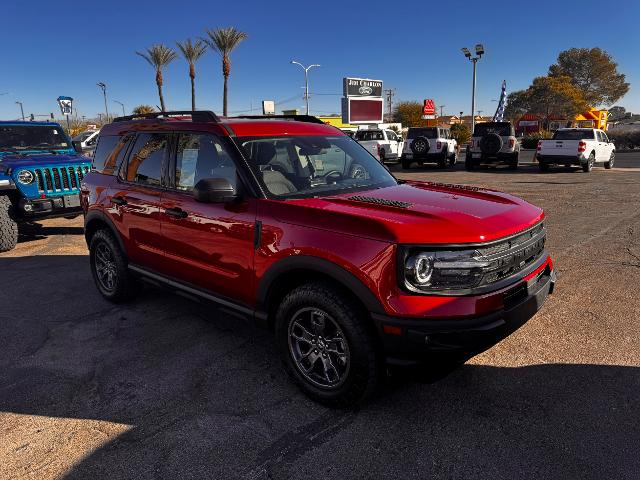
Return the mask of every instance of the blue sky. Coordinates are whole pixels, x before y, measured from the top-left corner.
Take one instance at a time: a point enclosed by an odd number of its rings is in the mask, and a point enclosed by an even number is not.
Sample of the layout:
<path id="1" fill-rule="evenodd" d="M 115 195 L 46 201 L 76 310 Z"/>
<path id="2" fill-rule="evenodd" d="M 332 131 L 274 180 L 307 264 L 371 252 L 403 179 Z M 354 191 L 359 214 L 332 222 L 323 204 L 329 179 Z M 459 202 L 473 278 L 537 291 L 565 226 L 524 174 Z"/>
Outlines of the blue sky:
<path id="1" fill-rule="evenodd" d="M 109 110 L 122 112 L 113 99 L 123 102 L 128 110 L 139 103 L 158 105 L 153 69 L 134 53 L 160 41 L 173 47 L 176 41 L 203 35 L 206 28 L 234 26 L 248 33 L 249 37 L 233 54 L 229 104 L 231 113 L 256 109 L 264 98 L 281 102 L 277 108 L 302 108 L 303 74 L 299 67 L 289 64 L 291 59 L 323 66 L 310 72 L 311 110 L 318 115 L 339 112 L 343 76 L 357 76 L 384 80 L 384 88 L 396 88 L 396 101 L 434 98 L 447 114 L 470 111 L 471 64 L 460 54 L 460 48 L 482 42 L 487 52 L 478 64 L 477 109 L 487 114 L 494 111 L 502 79 L 507 79 L 508 90 L 526 88 L 535 76 L 544 75 L 560 51 L 571 47 L 600 47 L 611 53 L 632 86 L 628 95 L 617 103 L 640 113 L 640 43 L 637 31 L 640 14 L 640 2 L 628 0 L 607 3 L 592 1 L 517 2 L 495 1 L 398 2 L 358 1 L 218 1 L 110 0 L 98 3 L 61 0 L 5 2 L 0 36 L 3 56 L 0 84 L 0 97 L 0 119 L 14 119 L 20 115 L 16 100 L 24 102 L 25 114 L 59 112 L 55 99 L 60 95 L 73 96 L 79 115 L 94 117 L 105 109 L 96 81 L 108 84 Z M 222 76 L 219 56 L 210 51 L 197 66 L 197 107 L 221 111 Z M 191 106 L 186 62 L 178 59 L 165 71 L 165 96 L 168 108 L 181 109 Z"/>

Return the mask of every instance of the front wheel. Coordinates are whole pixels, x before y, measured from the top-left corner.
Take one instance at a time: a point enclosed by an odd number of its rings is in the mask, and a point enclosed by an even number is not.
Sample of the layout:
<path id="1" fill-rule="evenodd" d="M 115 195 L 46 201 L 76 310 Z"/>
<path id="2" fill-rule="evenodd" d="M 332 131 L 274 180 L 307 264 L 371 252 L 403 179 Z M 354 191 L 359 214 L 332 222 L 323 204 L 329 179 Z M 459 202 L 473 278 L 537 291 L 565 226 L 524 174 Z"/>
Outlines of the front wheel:
<path id="1" fill-rule="evenodd" d="M 11 215 L 11 211 L 13 207 L 12 203 L 9 197 L 5 195 L 0 195 L 0 252 L 10 251 L 16 247 L 18 239 L 18 225 Z"/>
<path id="2" fill-rule="evenodd" d="M 104 229 L 96 232 L 91 239 L 89 251 L 90 266 L 96 287 L 105 299 L 115 303 L 120 303 L 129 300 L 135 296 L 140 288 L 138 282 L 128 269 L 127 262 L 116 239 L 110 231 Z"/>
<path id="3" fill-rule="evenodd" d="M 595 156 L 593 152 L 588 156 L 587 162 L 582 165 L 583 172 L 587 173 L 591 172 L 595 163 Z"/>
<path id="4" fill-rule="evenodd" d="M 381 360 L 376 350 L 373 336 L 367 327 L 366 314 L 354 301 L 330 285 L 322 283 L 311 283 L 295 288 L 285 297 L 276 314 L 276 340 L 285 368 L 304 393 L 318 402 L 336 407 L 345 407 L 362 402 L 375 391 L 381 372 Z"/>
<path id="5" fill-rule="evenodd" d="M 615 152 L 612 151 L 610 158 L 607 162 L 604 163 L 604 167 L 605 169 L 609 169 L 613 168 L 615 160 Z"/>
<path id="6" fill-rule="evenodd" d="M 445 168 L 447 167 L 448 153 L 445 149 L 441 155 L 441 158 L 439 158 L 437 164 L 439 168 Z"/>

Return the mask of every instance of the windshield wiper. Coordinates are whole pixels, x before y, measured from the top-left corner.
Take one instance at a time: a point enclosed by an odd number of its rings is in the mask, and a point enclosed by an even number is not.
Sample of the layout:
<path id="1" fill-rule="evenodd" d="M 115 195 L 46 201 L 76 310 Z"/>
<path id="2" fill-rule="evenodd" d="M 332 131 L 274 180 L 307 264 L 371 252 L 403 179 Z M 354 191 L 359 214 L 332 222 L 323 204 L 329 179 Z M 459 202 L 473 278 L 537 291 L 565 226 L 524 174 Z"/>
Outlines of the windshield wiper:
<path id="1" fill-rule="evenodd" d="M 22 152 L 14 148 L 10 148 L 0 147 L 0 152 L 8 152 L 23 156 L 25 156 L 26 155 Z"/>

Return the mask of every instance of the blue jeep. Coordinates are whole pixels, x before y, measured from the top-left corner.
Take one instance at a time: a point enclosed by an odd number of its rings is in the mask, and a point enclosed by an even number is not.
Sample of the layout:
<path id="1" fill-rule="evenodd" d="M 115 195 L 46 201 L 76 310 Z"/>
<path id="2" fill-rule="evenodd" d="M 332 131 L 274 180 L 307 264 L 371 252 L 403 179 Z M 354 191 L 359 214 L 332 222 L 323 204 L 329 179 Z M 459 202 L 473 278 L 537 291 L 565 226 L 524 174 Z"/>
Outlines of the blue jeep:
<path id="1" fill-rule="evenodd" d="M 79 195 L 80 182 L 89 170 L 91 161 L 76 148 L 59 124 L 34 122 L 0 122 L 0 252 L 11 250 L 16 246 L 18 237 L 18 223 L 60 216 L 72 218 L 82 213 Z"/>

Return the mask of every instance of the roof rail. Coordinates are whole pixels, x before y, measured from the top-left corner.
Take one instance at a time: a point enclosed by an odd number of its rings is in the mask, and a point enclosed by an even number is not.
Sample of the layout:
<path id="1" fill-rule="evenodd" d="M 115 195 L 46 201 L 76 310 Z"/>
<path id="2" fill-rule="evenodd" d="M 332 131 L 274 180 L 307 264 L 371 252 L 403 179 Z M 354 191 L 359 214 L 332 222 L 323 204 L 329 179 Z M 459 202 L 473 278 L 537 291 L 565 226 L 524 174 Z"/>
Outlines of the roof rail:
<path id="1" fill-rule="evenodd" d="M 243 116 L 229 117 L 230 118 L 255 119 L 258 120 L 268 119 L 285 120 L 289 120 L 303 122 L 320 124 L 324 124 L 326 123 L 314 116 L 310 115 L 241 115 Z"/>
<path id="2" fill-rule="evenodd" d="M 220 119 L 214 112 L 206 110 L 196 111 L 185 110 L 181 111 L 176 111 L 156 112 L 117 117 L 113 119 L 113 122 L 120 122 L 141 119 L 150 119 L 162 117 L 167 118 L 178 116 L 184 116 L 188 115 L 191 116 L 193 122 L 212 123 L 219 123 Z"/>

